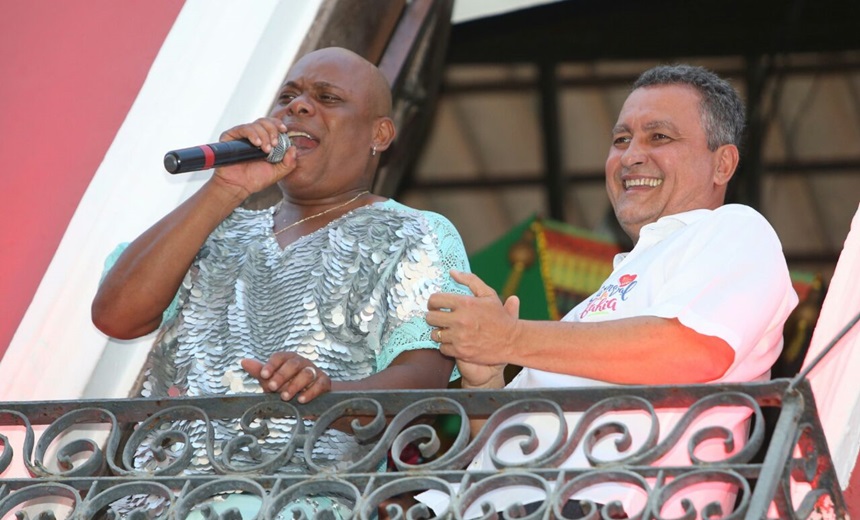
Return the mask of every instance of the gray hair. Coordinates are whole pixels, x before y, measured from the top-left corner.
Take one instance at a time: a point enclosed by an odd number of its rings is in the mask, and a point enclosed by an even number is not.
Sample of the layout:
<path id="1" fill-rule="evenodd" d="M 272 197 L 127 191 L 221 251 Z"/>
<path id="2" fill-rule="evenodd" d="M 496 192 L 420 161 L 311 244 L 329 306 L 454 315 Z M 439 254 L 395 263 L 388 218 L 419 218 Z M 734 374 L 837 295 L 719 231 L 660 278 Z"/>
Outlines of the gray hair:
<path id="1" fill-rule="evenodd" d="M 731 144 L 740 147 L 745 121 L 745 108 L 740 96 L 730 83 L 709 70 L 701 67 L 682 64 L 657 66 L 642 73 L 632 86 L 634 90 L 639 88 L 666 85 L 675 85 L 688 86 L 696 90 L 701 95 L 700 111 L 709 149 L 713 151 L 725 144 Z"/>

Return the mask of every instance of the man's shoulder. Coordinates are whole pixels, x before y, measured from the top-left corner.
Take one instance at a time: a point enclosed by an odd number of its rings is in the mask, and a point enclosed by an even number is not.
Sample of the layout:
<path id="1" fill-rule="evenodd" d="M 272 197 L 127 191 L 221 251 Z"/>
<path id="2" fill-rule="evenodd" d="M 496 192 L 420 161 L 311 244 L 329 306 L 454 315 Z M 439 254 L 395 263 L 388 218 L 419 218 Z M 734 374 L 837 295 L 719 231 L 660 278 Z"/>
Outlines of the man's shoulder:
<path id="1" fill-rule="evenodd" d="M 777 246 L 781 250 L 777 232 L 764 216 L 752 207 L 740 204 L 726 204 L 714 209 L 698 209 L 666 217 L 664 227 L 665 239 L 706 243 L 713 240 L 724 244 L 747 245 L 756 244 Z"/>
<path id="2" fill-rule="evenodd" d="M 773 230 L 773 228 L 767 219 L 759 212 L 755 209 L 749 206 L 741 204 L 726 204 L 716 209 L 712 212 L 712 218 L 721 223 L 732 223 L 738 226 L 750 226 L 754 229 L 762 229 Z"/>
<path id="3" fill-rule="evenodd" d="M 775 251 L 782 251 L 781 243 L 777 232 L 767 219 L 754 208 L 741 204 L 726 204 L 709 212 L 687 228 L 692 234 L 705 240 L 712 240 L 721 241 L 725 244 L 729 243 L 750 249 L 770 248 Z"/>
<path id="4" fill-rule="evenodd" d="M 726 215 L 730 215 L 749 218 L 764 218 L 763 215 L 753 208 L 743 204 L 731 203 L 729 204 L 725 204 L 714 210 L 714 214 Z"/>

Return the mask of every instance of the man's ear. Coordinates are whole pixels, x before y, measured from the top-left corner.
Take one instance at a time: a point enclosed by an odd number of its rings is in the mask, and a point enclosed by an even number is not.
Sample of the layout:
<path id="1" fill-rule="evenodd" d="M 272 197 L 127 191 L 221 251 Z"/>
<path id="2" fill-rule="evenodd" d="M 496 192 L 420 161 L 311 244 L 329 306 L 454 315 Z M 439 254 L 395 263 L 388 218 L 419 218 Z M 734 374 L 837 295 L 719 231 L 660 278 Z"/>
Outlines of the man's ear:
<path id="1" fill-rule="evenodd" d="M 725 186 L 733 176 L 737 168 L 739 161 L 739 153 L 738 149 L 735 145 L 727 144 L 719 147 L 716 152 L 717 161 L 713 179 L 715 185 L 721 186 Z"/>
<path id="2" fill-rule="evenodd" d="M 388 149 L 396 136 L 395 126 L 391 118 L 387 117 L 381 117 L 375 120 L 373 134 L 372 145 L 377 151 L 381 152 Z"/>

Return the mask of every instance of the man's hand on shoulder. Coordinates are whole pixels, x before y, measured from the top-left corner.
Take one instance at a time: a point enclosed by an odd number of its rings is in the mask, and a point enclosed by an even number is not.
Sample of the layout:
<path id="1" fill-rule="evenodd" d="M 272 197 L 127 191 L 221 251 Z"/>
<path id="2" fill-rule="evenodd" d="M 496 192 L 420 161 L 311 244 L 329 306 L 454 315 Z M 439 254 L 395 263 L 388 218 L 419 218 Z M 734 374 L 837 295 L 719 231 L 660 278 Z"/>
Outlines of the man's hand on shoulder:
<path id="1" fill-rule="evenodd" d="M 475 370 L 474 366 L 494 367 L 503 366 L 509 362 L 511 352 L 515 347 L 520 328 L 519 315 L 519 299 L 513 295 L 503 304 L 494 290 L 474 274 L 451 271 L 452 278 L 470 289 L 474 296 L 445 293 L 438 293 L 431 296 L 428 303 L 427 323 L 437 328 L 433 338 L 439 342 L 441 352 L 456 359 L 468 373 L 474 373 L 476 384 L 483 385 L 489 381 L 488 373 L 485 369 Z"/>

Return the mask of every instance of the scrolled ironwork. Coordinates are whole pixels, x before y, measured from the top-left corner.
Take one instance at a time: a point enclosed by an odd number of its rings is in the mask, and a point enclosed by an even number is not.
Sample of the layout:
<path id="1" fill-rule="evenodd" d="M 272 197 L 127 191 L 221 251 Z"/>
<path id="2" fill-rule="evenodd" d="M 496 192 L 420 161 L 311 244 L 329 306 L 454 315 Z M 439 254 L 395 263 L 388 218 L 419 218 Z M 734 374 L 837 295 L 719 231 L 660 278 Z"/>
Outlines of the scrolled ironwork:
<path id="1" fill-rule="evenodd" d="M 637 451 L 613 460 L 608 461 L 602 460 L 593 454 L 594 447 L 604 438 L 614 434 L 619 436 L 615 443 L 618 453 L 623 453 L 631 448 L 633 441 L 631 434 L 625 424 L 617 422 L 610 422 L 598 428 L 591 429 L 585 437 L 584 453 L 590 464 L 595 467 L 606 465 L 615 465 L 640 462 L 647 459 L 647 455 L 656 445 L 659 433 L 659 424 L 656 412 L 652 404 L 645 399 L 635 396 L 620 396 L 602 400 L 587 410 L 578 424 L 572 440 L 578 440 L 596 419 L 610 412 L 631 411 L 641 411 L 648 415 L 650 422 L 650 428 L 643 443 Z"/>
<path id="2" fill-rule="evenodd" d="M 481 509 L 481 514 L 478 518 L 482 520 L 495 520 L 496 516 L 494 504 L 485 500 L 486 494 L 514 486 L 528 487 L 541 492 L 546 498 L 538 510 L 530 514 L 526 514 L 522 503 L 515 503 L 504 510 L 506 517 L 527 520 L 535 520 L 541 518 L 548 506 L 546 502 L 551 502 L 552 484 L 546 479 L 532 473 L 520 471 L 508 471 L 479 480 L 471 486 L 467 486 L 457 500 L 452 501 L 452 508 L 455 515 L 459 518 L 464 518 L 469 508 L 477 503 Z"/>
<path id="3" fill-rule="evenodd" d="M 733 511 L 723 511 L 720 502 L 709 502 L 702 507 L 701 511 L 697 511 L 693 503 L 685 498 L 681 498 L 681 503 L 685 513 L 680 517 L 676 515 L 669 517 L 673 520 L 694 520 L 698 517 L 729 520 L 743 520 L 749 504 L 750 488 L 749 483 L 737 473 L 729 470 L 724 471 L 720 470 L 706 469 L 689 472 L 679 476 L 667 484 L 660 486 L 656 495 L 652 497 L 651 506 L 656 520 L 664 520 L 662 513 L 665 505 L 677 495 L 683 496 L 684 492 L 699 484 L 709 484 L 718 483 L 732 487 L 736 490 L 739 500 Z"/>
<path id="4" fill-rule="evenodd" d="M 87 438 L 73 440 L 59 447 L 56 454 L 58 472 L 51 471 L 46 461 L 49 448 L 53 445 L 64 432 L 71 430 L 74 426 L 84 424 L 97 424 L 105 420 L 110 426 L 110 431 L 114 433 L 117 429 L 117 419 L 110 413 L 97 408 L 86 408 L 69 412 L 58 418 L 44 431 L 36 445 L 33 463 L 33 470 L 40 476 L 91 476 L 103 473 L 106 466 L 106 460 L 99 441 Z M 90 453 L 84 462 L 77 465 L 74 464 L 75 455 L 85 454 Z M 108 442 L 109 449 L 116 443 Z"/>
<path id="5" fill-rule="evenodd" d="M 783 493 L 790 498 L 790 485 L 792 481 L 810 485 L 810 489 L 797 506 L 793 507 L 791 501 L 786 501 L 785 506 L 793 509 L 793 514 L 798 518 L 808 518 L 814 510 L 817 503 L 823 498 L 830 495 L 825 487 L 816 490 L 815 481 L 821 474 L 822 454 L 811 438 L 814 433 L 813 425 L 807 423 L 800 423 L 796 432 L 793 453 L 799 453 L 798 457 L 792 456 L 789 460 L 789 464 L 785 467 L 782 485 Z"/>
<path id="6" fill-rule="evenodd" d="M 211 518 L 215 515 L 212 507 L 213 501 L 227 494 L 242 493 L 259 499 L 261 511 L 267 504 L 267 492 L 260 484 L 249 479 L 239 478 L 224 478 L 206 482 L 183 493 L 181 498 L 172 505 L 170 511 L 170 516 L 176 518 L 185 518 L 194 510 L 199 507 L 205 519 Z"/>
<path id="7" fill-rule="evenodd" d="M 57 501 L 65 499 L 71 502 L 70 507 L 73 513 L 79 509 L 82 501 L 79 491 L 68 485 L 56 483 L 37 483 L 10 494 L 4 485 L 0 490 L 0 518 L 7 518 L 8 514 L 14 511 L 19 520 L 26 520 L 30 518 L 29 512 L 23 510 L 23 506 L 32 501 L 53 499 Z M 48 510 L 38 513 L 38 518 L 54 518 L 53 511 Z"/>
<path id="8" fill-rule="evenodd" d="M 312 478 L 297 483 L 274 495 L 267 512 L 270 518 L 281 518 L 284 514 L 288 514 L 295 518 L 305 518 L 309 516 L 308 509 L 313 512 L 315 518 L 337 518 L 335 510 L 340 511 L 340 516 L 350 519 L 361 498 L 362 492 L 353 484 L 344 480 L 324 478 Z"/>
<path id="9" fill-rule="evenodd" d="M 735 445 L 732 431 L 722 426 L 710 426 L 695 431 L 690 437 L 687 449 L 688 455 L 694 464 L 708 464 L 709 462 L 696 457 L 696 448 L 705 441 L 716 439 L 722 439 L 724 444 L 726 457 L 722 462 L 729 463 L 740 463 L 748 461 L 758 452 L 764 439 L 764 417 L 760 406 L 748 396 L 737 392 L 721 392 L 702 398 L 689 408 L 672 432 L 662 441 L 660 446 L 654 449 L 655 453 L 643 460 L 644 463 L 650 463 L 658 459 L 682 438 L 682 434 L 700 417 L 710 410 L 719 407 L 738 407 L 749 408 L 753 417 L 751 434 L 742 448 L 732 455 Z"/>
<path id="10" fill-rule="evenodd" d="M 170 488 L 157 482 L 134 481 L 104 487 L 100 482 L 94 482 L 87 494 L 87 499 L 81 509 L 79 518 L 98 518 L 102 511 L 107 518 L 119 516 L 108 506 L 120 502 L 130 504 L 124 511 L 126 519 L 135 516 L 149 517 L 145 508 L 154 501 L 170 504 L 175 500 L 174 495 Z M 139 506 L 135 508 L 132 504 L 135 497 L 148 496 L 148 501 L 138 500 Z"/>
<path id="11" fill-rule="evenodd" d="M 120 473 L 157 476 L 168 476 L 177 475 L 188 468 L 193 455 L 193 449 L 190 436 L 180 426 L 190 420 L 200 420 L 206 425 L 207 441 L 206 445 L 210 460 L 213 459 L 211 422 L 205 411 L 199 408 L 190 406 L 173 406 L 160 411 L 138 424 L 126 444 L 122 454 L 122 469 L 118 469 Z M 142 463 L 140 453 L 147 453 L 152 455 Z M 170 447 L 176 447 L 176 451 L 171 451 Z"/>
<path id="12" fill-rule="evenodd" d="M 326 394 L 306 404 L 281 401 L 277 395 L 239 395 L 226 397 L 14 403 L 0 404 L 0 428 L 11 425 L 25 433 L 0 437 L 0 515 L 47 518 L 53 513 L 25 506 L 33 502 L 54 502 L 71 511 L 70 518 L 140 518 L 155 511 L 162 518 L 183 518 L 194 511 L 205 519 L 228 518 L 236 512 L 216 512 L 215 505 L 236 495 L 259 502 L 258 518 L 313 517 L 372 519 L 380 509 L 394 519 L 465 518 L 467 510 L 482 518 L 495 518 L 494 498 L 516 489 L 528 489 L 537 502 L 525 510 L 522 497 L 504 509 L 508 518 L 566 518 L 566 505 L 608 485 L 625 491 L 623 497 L 581 501 L 581 519 L 610 519 L 623 512 L 631 519 L 661 519 L 670 506 L 681 511 L 665 518 L 807 518 L 826 509 L 839 519 L 846 510 L 808 385 L 777 381 L 756 384 L 487 391 L 447 390 Z M 310 457 L 315 442 L 333 426 L 349 433 L 362 448 L 350 459 L 328 464 Z M 741 447 L 730 429 L 699 420 L 708 412 L 724 407 L 743 409 L 752 417 L 752 431 Z M 735 489 L 739 498 L 730 509 L 721 501 L 684 502 L 691 491 L 705 484 Z M 529 414 L 542 414 L 558 424 L 555 430 L 538 433 L 522 419 Z M 780 414 L 770 439 L 765 443 L 765 406 Z M 437 494 L 437 511 L 409 500 L 425 491 Z M 614 416 L 628 412 L 640 416 L 645 427 L 632 430 Z M 686 462 L 674 466 L 656 465 L 669 452 L 685 453 Z M 271 421 L 289 422 L 288 437 L 272 438 Z M 661 413 L 680 410 L 673 425 L 661 432 Z M 716 442 L 716 457 L 699 457 L 699 446 Z M 482 452 L 495 466 L 468 467 L 470 462 Z M 619 456 L 606 458 L 592 449 L 603 442 Z M 568 467 L 575 450 L 584 452 L 582 466 Z M 470 438 L 469 422 L 486 421 L 477 436 Z M 232 435 L 215 438 L 213 431 L 217 423 Z M 192 457 L 204 457 L 207 467 L 193 462 Z M 17 476 L 19 467 L 35 478 Z M 90 434 L 94 425 L 105 440 Z M 386 459 L 390 470 L 382 471 Z"/>
<path id="13" fill-rule="evenodd" d="M 400 471 L 420 469 L 426 471 L 449 467 L 461 467 L 466 465 L 479 448 L 466 449 L 470 439 L 469 416 L 457 401 L 447 398 L 432 398 L 419 400 L 405 407 L 390 423 L 389 430 L 396 435 L 391 445 L 391 456 L 394 466 Z M 439 455 L 441 443 L 437 431 L 429 424 L 417 424 L 410 426 L 413 422 L 428 414 L 442 416 L 455 417 L 460 420 L 460 427 L 447 452 Z M 426 460 L 417 464 L 412 464 L 402 459 L 402 455 L 408 446 L 417 442 L 422 455 Z"/>
<path id="14" fill-rule="evenodd" d="M 406 476 L 406 477 L 390 481 L 378 487 L 368 495 L 366 499 L 356 508 L 356 513 L 362 518 L 373 518 L 375 512 L 384 507 L 391 520 L 439 518 L 426 505 L 419 502 L 409 505 L 405 512 L 402 504 L 394 503 L 385 504 L 390 500 L 405 494 L 416 495 L 420 492 L 428 490 L 438 491 L 450 496 L 455 494 L 450 484 L 442 479 L 434 477 L 426 477 Z"/>
<path id="15" fill-rule="evenodd" d="M 556 403 L 546 398 L 512 403 L 502 407 L 491 416 L 475 440 L 475 444 L 482 445 L 482 440 L 486 438 L 490 457 L 496 467 L 503 468 L 512 468 L 530 466 L 542 467 L 547 465 L 547 461 L 556 460 L 555 454 L 564 446 L 567 435 L 567 427 L 562 408 Z M 535 457 L 518 462 L 506 461 L 498 455 L 501 446 L 511 440 L 516 438 L 525 437 L 519 444 L 523 455 L 527 456 L 535 453 L 539 446 L 537 437 L 532 426 L 523 423 L 515 424 L 505 424 L 505 422 L 522 414 L 526 409 L 531 413 L 546 413 L 555 415 L 558 421 L 558 426 L 555 437 L 549 446 Z"/>
<path id="16" fill-rule="evenodd" d="M 385 429 L 386 422 L 382 407 L 378 400 L 365 398 L 351 398 L 343 401 L 332 406 L 316 420 L 309 436 L 305 439 L 304 450 L 307 464 L 313 473 L 335 471 L 334 467 L 324 467 L 314 461 L 311 456 L 314 445 L 320 437 L 338 421 L 357 415 L 373 417 L 367 424 L 363 424 L 356 418 L 349 419 L 353 435 L 359 443 L 366 444 L 380 435 Z M 377 442 L 369 452 L 359 460 L 346 465 L 340 471 L 349 472 L 360 472 L 373 471 L 386 456 L 387 446 Z"/>
<path id="17" fill-rule="evenodd" d="M 609 470 L 607 471 L 596 471 L 582 473 L 565 480 L 564 475 L 558 479 L 559 487 L 556 493 L 557 497 L 555 508 L 556 515 L 560 517 L 561 507 L 569 500 L 574 499 L 574 496 L 592 486 L 607 482 L 621 483 L 631 487 L 638 488 L 645 496 L 649 496 L 652 490 L 647 480 L 635 472 L 623 470 Z M 615 518 L 626 516 L 630 520 L 642 518 L 646 508 L 637 511 L 624 511 L 621 502 L 610 502 L 601 506 L 606 515 L 596 516 L 602 510 L 599 505 L 592 501 L 586 501 L 588 504 L 585 519 L 594 519 L 606 517 Z"/>
<path id="18" fill-rule="evenodd" d="M 215 455 L 211 460 L 214 470 L 222 474 L 271 474 L 293 457 L 304 435 L 304 423 L 300 420 L 301 414 L 297 408 L 290 403 L 266 401 L 253 406 L 244 413 L 239 420 L 242 433 L 224 442 L 220 455 Z M 264 442 L 270 431 L 266 422 L 266 417 L 293 418 L 292 437 L 273 454 L 267 456 L 259 443 Z M 214 438 L 211 431 L 211 424 L 207 424 L 207 450 L 214 454 L 216 449 L 212 444 Z M 238 461 L 240 454 L 246 454 L 245 463 Z M 247 460 L 257 461 L 257 464 L 248 463 Z M 253 422 L 260 422 L 256 427 Z"/>
<path id="19" fill-rule="evenodd" d="M 32 452 L 35 441 L 34 438 L 34 432 L 30 422 L 25 414 L 16 411 L 0 409 L 0 424 L 19 425 L 25 427 L 25 438 L 22 447 L 22 454 L 26 465 L 32 475 L 36 475 L 32 463 Z M 7 470 L 13 461 L 15 452 L 14 446 L 11 443 L 9 437 L 0 433 L 0 446 L 2 446 L 2 451 L 0 451 L 0 477 Z"/>

